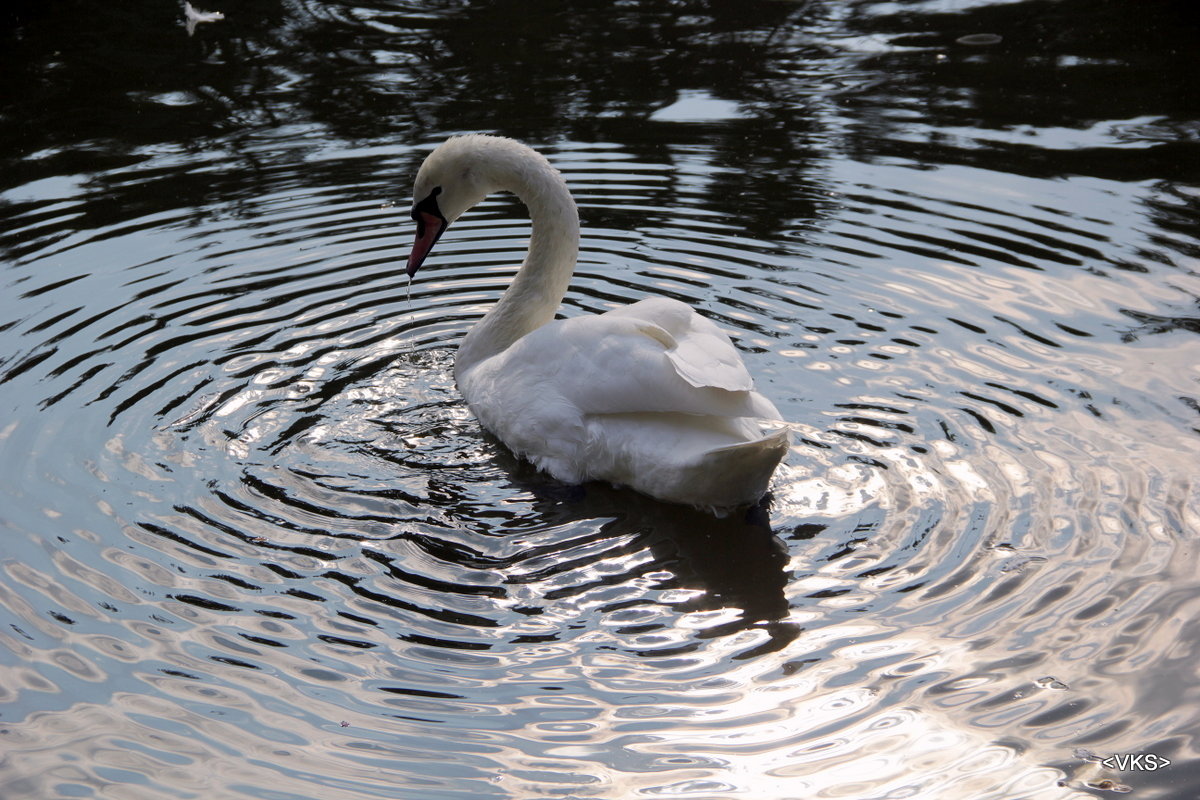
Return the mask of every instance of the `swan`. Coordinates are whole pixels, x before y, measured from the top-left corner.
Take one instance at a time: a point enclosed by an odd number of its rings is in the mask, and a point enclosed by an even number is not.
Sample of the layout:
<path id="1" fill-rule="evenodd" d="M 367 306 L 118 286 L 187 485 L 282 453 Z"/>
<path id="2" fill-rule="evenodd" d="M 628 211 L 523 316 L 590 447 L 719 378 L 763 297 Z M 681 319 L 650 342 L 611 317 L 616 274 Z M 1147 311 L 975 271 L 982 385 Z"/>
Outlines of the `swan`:
<path id="1" fill-rule="evenodd" d="M 532 235 L 524 262 L 501 298 L 464 337 L 455 359 L 454 378 L 473 415 L 510 449 L 559 481 L 575 484 L 596 480 L 626 486 L 659 500 L 689 505 L 720 515 L 760 500 L 791 441 L 786 426 L 766 433 L 758 422 L 781 419 L 776 407 L 753 387 L 751 376 L 728 336 L 712 322 L 677 300 L 657 296 L 600 314 L 555 320 L 555 313 L 568 288 L 578 253 L 579 223 L 576 205 L 561 174 L 538 152 L 509 138 L 479 134 L 452 137 L 429 154 L 416 175 L 411 216 L 416 223 L 416 239 L 405 269 L 411 280 L 449 225 L 492 192 L 511 191 L 526 205 L 532 220 Z"/>

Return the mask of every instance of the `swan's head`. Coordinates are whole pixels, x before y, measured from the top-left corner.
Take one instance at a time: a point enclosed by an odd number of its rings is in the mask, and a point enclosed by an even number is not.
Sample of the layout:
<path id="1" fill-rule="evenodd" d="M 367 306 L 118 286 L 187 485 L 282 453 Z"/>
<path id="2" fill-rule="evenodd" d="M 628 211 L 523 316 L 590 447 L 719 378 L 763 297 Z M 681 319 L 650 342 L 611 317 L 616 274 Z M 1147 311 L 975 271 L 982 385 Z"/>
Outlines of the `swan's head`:
<path id="1" fill-rule="evenodd" d="M 528 150 L 523 145 L 500 137 L 473 134 L 449 139 L 428 155 L 419 170 L 414 185 L 414 204 L 411 215 L 417 226 L 416 239 L 405 270 L 410 277 L 415 274 L 446 228 L 467 210 L 481 201 L 489 194 L 507 188 L 502 171 L 506 161 L 504 152 L 515 149 Z"/>

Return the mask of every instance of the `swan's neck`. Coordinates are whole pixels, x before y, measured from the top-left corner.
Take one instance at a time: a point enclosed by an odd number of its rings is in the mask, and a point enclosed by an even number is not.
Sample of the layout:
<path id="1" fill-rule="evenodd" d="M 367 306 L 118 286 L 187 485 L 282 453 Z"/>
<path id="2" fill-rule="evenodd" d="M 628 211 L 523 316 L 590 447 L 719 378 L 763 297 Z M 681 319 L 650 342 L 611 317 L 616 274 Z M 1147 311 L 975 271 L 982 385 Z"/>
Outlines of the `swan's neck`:
<path id="1" fill-rule="evenodd" d="M 552 320 L 568 287 L 578 253 L 579 227 L 577 208 L 561 175 L 538 155 L 536 161 L 516 164 L 508 177 L 507 186 L 529 209 L 532 222 L 530 245 L 523 263 L 513 281 L 496 304 L 466 335 L 456 357 L 455 374 L 457 379 L 472 367 L 505 350 L 523 336 Z"/>

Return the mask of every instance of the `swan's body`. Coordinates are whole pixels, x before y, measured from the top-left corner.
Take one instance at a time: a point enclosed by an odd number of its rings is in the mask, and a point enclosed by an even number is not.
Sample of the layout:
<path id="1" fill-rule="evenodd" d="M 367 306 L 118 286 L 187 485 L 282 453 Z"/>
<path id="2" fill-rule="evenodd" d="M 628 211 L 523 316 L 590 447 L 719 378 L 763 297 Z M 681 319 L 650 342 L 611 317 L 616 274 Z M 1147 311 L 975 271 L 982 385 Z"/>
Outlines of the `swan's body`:
<path id="1" fill-rule="evenodd" d="M 631 487 L 658 499 L 718 510 L 754 503 L 763 496 L 772 473 L 789 446 L 786 428 L 765 434 L 757 420 L 780 418 L 773 404 L 753 389 L 752 380 L 731 340 L 713 323 L 674 299 L 652 298 L 602 314 L 554 321 L 554 315 L 566 291 L 577 257 L 579 229 L 576 206 L 561 176 L 540 154 L 512 140 L 471 134 L 450 139 L 429 155 L 417 175 L 413 215 L 419 230 L 407 271 L 414 274 L 444 229 L 463 212 L 494 191 L 512 191 L 528 206 L 534 223 L 529 252 L 519 272 L 498 302 L 465 337 L 455 361 L 455 378 L 472 412 L 507 446 L 559 480 L 574 483 L 597 479 Z"/>

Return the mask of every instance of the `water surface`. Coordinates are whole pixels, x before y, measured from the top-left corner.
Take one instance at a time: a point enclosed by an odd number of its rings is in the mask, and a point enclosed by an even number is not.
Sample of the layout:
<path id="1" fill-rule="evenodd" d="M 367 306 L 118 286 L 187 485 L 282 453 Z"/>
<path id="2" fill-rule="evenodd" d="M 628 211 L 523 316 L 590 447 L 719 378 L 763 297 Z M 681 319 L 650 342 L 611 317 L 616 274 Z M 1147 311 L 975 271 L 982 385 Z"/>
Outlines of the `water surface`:
<path id="1" fill-rule="evenodd" d="M 1190 798 L 1200 793 L 1200 553 L 1200 247 L 1196 11 L 1178 2 L 757 2 L 243 4 L 189 33 L 171 3 L 23 5 L 2 24 L 0 93 L 0 796 L 151 798 L 901 798 Z M 541 149 L 564 174 L 581 205 L 583 251 L 562 315 L 595 313 L 654 294 L 683 299 L 730 332 L 758 383 L 798 431 L 763 513 L 720 520 L 604 486 L 563 487 L 517 460 L 474 422 L 451 378 L 456 343 L 505 287 L 529 240 L 523 207 L 495 196 L 454 225 L 411 287 L 402 269 L 412 235 L 407 193 L 420 159 L 448 135 L 469 130 L 513 135 Z M 1154 753 L 1172 764 L 1152 771 L 1104 766 L 1108 755 Z"/>

